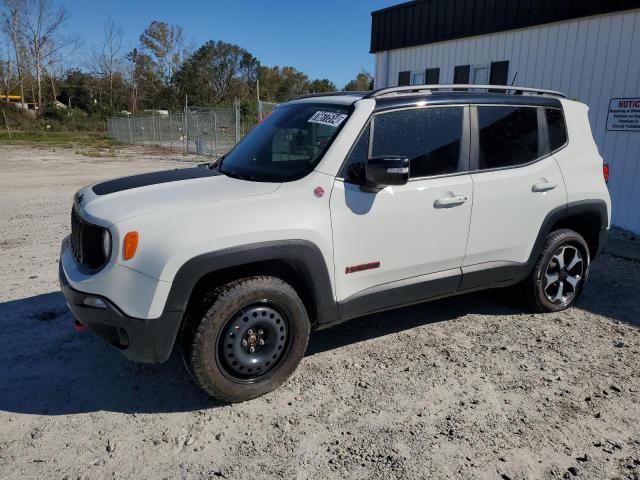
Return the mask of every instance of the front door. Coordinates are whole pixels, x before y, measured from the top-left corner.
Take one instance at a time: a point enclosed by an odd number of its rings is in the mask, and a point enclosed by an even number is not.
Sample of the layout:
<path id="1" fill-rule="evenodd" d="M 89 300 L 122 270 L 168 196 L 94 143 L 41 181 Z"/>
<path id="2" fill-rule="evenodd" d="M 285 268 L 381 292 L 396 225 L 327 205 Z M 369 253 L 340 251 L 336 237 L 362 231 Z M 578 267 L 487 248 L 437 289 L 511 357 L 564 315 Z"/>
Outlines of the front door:
<path id="1" fill-rule="evenodd" d="M 351 153 L 341 175 L 335 182 L 330 203 L 333 233 L 336 295 L 340 303 L 358 302 L 357 312 L 347 309 L 346 316 L 359 314 L 413 301 L 455 291 L 460 278 L 460 268 L 465 252 L 472 205 L 472 180 L 468 172 L 468 114 L 466 106 L 428 107 L 398 110 L 377 114 L 363 132 Z M 366 158 L 387 155 L 402 156 L 410 159 L 411 178 L 406 185 L 389 187 L 376 191 L 368 191 L 358 185 Z M 404 287 L 394 292 L 395 287 Z"/>

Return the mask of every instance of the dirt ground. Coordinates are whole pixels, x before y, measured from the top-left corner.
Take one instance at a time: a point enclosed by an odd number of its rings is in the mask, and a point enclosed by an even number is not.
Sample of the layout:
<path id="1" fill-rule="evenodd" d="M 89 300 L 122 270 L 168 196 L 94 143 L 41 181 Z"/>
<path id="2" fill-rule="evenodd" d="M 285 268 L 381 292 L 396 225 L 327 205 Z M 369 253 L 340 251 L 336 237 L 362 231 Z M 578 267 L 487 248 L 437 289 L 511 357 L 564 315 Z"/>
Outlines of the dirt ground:
<path id="1" fill-rule="evenodd" d="M 302 478 L 413 478 L 512 479 L 537 478 L 640 479 L 640 264 L 604 255 L 593 266 L 591 281 L 577 307 L 559 314 L 534 315 L 523 309 L 510 289 L 477 293 L 363 318 L 313 335 L 307 355 L 289 383 L 267 396 L 239 405 L 224 405 L 208 398 L 189 381 L 178 353 L 163 365 L 136 365 L 88 333 L 76 334 L 57 283 L 58 244 L 69 231 L 69 215 L 73 192 L 87 183 L 116 176 L 188 164 L 196 159 L 137 149 L 119 149 L 115 158 L 87 158 L 67 149 L 34 149 L 26 147 L 0 147 L 0 479 L 220 478 Z"/>

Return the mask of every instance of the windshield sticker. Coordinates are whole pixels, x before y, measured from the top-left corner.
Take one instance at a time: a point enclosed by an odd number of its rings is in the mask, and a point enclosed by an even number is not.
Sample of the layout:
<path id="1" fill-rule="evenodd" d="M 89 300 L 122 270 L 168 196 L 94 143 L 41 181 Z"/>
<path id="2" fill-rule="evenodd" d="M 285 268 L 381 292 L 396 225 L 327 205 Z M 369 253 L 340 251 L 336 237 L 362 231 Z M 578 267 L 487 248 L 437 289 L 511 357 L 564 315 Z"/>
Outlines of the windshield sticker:
<path id="1" fill-rule="evenodd" d="M 337 127 L 347 118 L 346 114 L 332 112 L 318 111 L 307 121 L 311 123 L 316 123 L 333 127 Z"/>

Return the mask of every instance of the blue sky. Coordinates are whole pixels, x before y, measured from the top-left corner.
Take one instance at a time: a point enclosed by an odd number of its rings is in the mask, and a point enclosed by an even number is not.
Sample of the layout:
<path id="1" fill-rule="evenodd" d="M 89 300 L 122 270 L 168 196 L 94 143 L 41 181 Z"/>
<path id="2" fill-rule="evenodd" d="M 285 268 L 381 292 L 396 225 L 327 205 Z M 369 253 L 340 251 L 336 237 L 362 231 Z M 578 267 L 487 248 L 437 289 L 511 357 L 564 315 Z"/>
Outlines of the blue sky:
<path id="1" fill-rule="evenodd" d="M 291 65 L 313 78 L 329 78 L 340 88 L 363 68 L 373 73 L 373 57 L 369 52 L 371 21 L 370 11 L 396 4 L 401 0 L 269 0 L 199 1 L 158 0 L 154 1 L 116 0 L 101 2 L 82 0 L 57 0 L 57 4 L 66 6 L 71 15 L 65 32 L 78 34 L 84 41 L 82 51 L 77 54 L 80 64 L 92 45 L 101 43 L 103 22 L 110 16 L 124 31 L 127 48 L 137 45 L 140 34 L 152 20 L 161 20 L 183 26 L 187 43 L 199 46 L 207 40 L 220 40 L 237 44 L 251 52 L 264 65 Z"/>

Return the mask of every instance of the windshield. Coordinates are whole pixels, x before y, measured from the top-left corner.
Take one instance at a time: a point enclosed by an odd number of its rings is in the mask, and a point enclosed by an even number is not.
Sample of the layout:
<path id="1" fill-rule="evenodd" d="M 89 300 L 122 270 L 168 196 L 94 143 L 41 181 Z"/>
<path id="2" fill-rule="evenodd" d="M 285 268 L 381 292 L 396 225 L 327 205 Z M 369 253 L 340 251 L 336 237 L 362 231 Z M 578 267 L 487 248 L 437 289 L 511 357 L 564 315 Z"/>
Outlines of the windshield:
<path id="1" fill-rule="evenodd" d="M 280 106 L 247 134 L 221 161 L 219 167 L 220 172 L 229 176 L 253 181 L 274 182 L 286 182 L 302 178 L 314 169 L 346 120 L 350 112 L 349 106 L 309 103 L 298 103 Z"/>

